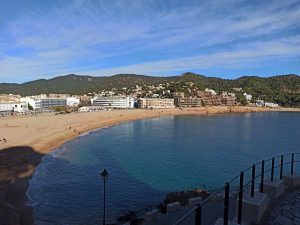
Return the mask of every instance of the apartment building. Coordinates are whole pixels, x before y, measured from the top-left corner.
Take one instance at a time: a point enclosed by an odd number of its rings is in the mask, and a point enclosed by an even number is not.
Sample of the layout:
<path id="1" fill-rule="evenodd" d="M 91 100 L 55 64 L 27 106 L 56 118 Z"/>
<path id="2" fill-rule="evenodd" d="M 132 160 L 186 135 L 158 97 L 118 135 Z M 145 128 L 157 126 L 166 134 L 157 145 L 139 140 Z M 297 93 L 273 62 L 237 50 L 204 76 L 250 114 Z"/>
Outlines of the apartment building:
<path id="1" fill-rule="evenodd" d="M 141 98 L 137 100 L 138 109 L 139 108 L 154 108 L 152 109 L 159 108 L 175 108 L 174 99 L 169 99 L 151 98 Z"/>
<path id="2" fill-rule="evenodd" d="M 105 108 L 134 108 L 134 99 L 131 97 L 111 97 L 95 96 L 91 101 L 92 106 L 97 106 Z"/>

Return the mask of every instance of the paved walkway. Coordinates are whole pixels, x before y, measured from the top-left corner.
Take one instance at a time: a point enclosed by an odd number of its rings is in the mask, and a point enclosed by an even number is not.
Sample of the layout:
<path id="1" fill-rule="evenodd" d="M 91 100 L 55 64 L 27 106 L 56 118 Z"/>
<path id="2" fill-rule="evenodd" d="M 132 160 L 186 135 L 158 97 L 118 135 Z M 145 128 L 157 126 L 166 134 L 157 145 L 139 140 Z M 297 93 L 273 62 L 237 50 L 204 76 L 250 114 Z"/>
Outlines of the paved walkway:
<path id="1" fill-rule="evenodd" d="M 300 187 L 295 188 L 286 191 L 286 193 L 277 200 L 271 201 L 268 210 L 262 220 L 261 225 L 300 225 Z M 143 222 L 143 225 L 172 225 L 180 218 L 192 208 L 190 207 L 186 207 L 179 211 L 172 213 L 168 213 L 164 215 L 159 216 L 153 220 Z M 203 224 L 211 224 L 209 221 L 214 217 L 217 211 L 221 210 L 220 217 L 222 216 L 222 212 L 223 206 L 222 202 L 210 202 L 203 210 Z M 194 225 L 194 214 L 193 214 L 181 225 Z M 232 209 L 235 208 L 234 204 L 235 200 L 231 203 Z M 234 209 L 229 211 L 234 212 Z M 233 214 L 229 217 L 232 218 Z"/>
<path id="2" fill-rule="evenodd" d="M 290 190 L 276 201 L 270 203 L 274 206 L 270 208 L 270 209 L 266 214 L 261 224 L 266 225 L 300 225 L 300 187 L 296 187 L 298 188 L 292 189 Z"/>

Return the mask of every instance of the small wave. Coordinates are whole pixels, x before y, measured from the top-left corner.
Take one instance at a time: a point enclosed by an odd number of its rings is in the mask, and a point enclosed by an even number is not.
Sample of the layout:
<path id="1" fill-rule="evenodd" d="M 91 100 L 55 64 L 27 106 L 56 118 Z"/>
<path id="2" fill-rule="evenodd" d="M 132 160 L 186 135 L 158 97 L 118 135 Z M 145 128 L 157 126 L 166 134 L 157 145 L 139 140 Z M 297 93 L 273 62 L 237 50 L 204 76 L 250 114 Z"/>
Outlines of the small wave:
<path id="1" fill-rule="evenodd" d="M 85 132 L 79 135 L 79 137 L 83 137 L 88 135 L 92 133 L 89 131 L 87 132 Z"/>

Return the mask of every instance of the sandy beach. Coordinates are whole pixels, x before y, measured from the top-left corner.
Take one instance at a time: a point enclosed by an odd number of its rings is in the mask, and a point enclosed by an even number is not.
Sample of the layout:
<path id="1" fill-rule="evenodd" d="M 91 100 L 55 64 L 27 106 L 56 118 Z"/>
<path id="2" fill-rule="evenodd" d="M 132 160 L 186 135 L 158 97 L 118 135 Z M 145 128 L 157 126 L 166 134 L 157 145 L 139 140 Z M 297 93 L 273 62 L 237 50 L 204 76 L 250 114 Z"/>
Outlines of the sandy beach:
<path id="1" fill-rule="evenodd" d="M 16 224 L 34 224 L 32 218 L 32 208 L 25 206 L 26 198 L 26 191 L 28 187 L 28 181 L 41 160 L 42 156 L 57 148 L 66 142 L 84 133 L 95 129 L 109 126 L 128 121 L 171 115 L 201 115 L 221 113 L 261 112 L 264 111 L 296 111 L 300 112 L 300 109 L 292 109 L 280 108 L 276 109 L 253 107 L 246 107 L 236 106 L 234 107 L 221 107 L 174 109 L 157 109 L 149 110 L 137 109 L 73 113 L 61 115 L 49 114 L 43 114 L 35 116 L 14 116 L 0 118 L 0 218 L 0 225 L 5 224 L 13 225 Z"/>
<path id="2" fill-rule="evenodd" d="M 250 112 L 273 111 L 297 111 L 297 109 L 276 109 L 253 107 L 237 107 L 230 107 L 186 108 L 181 110 L 177 108 L 173 109 L 159 109 L 147 110 L 139 109 L 106 111 L 88 112 L 74 113 L 61 115 L 49 114 L 43 114 L 35 116 L 24 116 L 6 117 L 0 118 L 0 150 L 6 148 L 20 146 L 27 146 L 32 148 L 39 153 L 45 154 L 60 146 L 65 142 L 74 138 L 83 133 L 99 128 L 105 127 L 132 120 L 149 118 L 161 116 L 172 115 L 197 114 L 203 115 L 208 114 L 238 112 Z M 2 141 L 4 137 L 6 141 Z"/>

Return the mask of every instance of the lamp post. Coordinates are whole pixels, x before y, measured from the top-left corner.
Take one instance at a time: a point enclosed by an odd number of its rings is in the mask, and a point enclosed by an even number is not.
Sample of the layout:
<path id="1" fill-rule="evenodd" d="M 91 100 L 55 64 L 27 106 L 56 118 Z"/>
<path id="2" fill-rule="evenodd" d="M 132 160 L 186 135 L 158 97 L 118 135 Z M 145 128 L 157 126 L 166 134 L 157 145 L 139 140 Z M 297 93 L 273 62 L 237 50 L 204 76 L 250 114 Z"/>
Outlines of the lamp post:
<path id="1" fill-rule="evenodd" d="M 104 185 L 104 190 L 103 195 L 104 193 L 103 201 L 104 199 L 103 206 L 103 225 L 105 225 L 105 205 L 106 201 L 105 203 L 106 187 L 106 182 L 108 178 L 109 175 L 106 169 L 104 169 L 100 175 L 101 175 Z"/>

